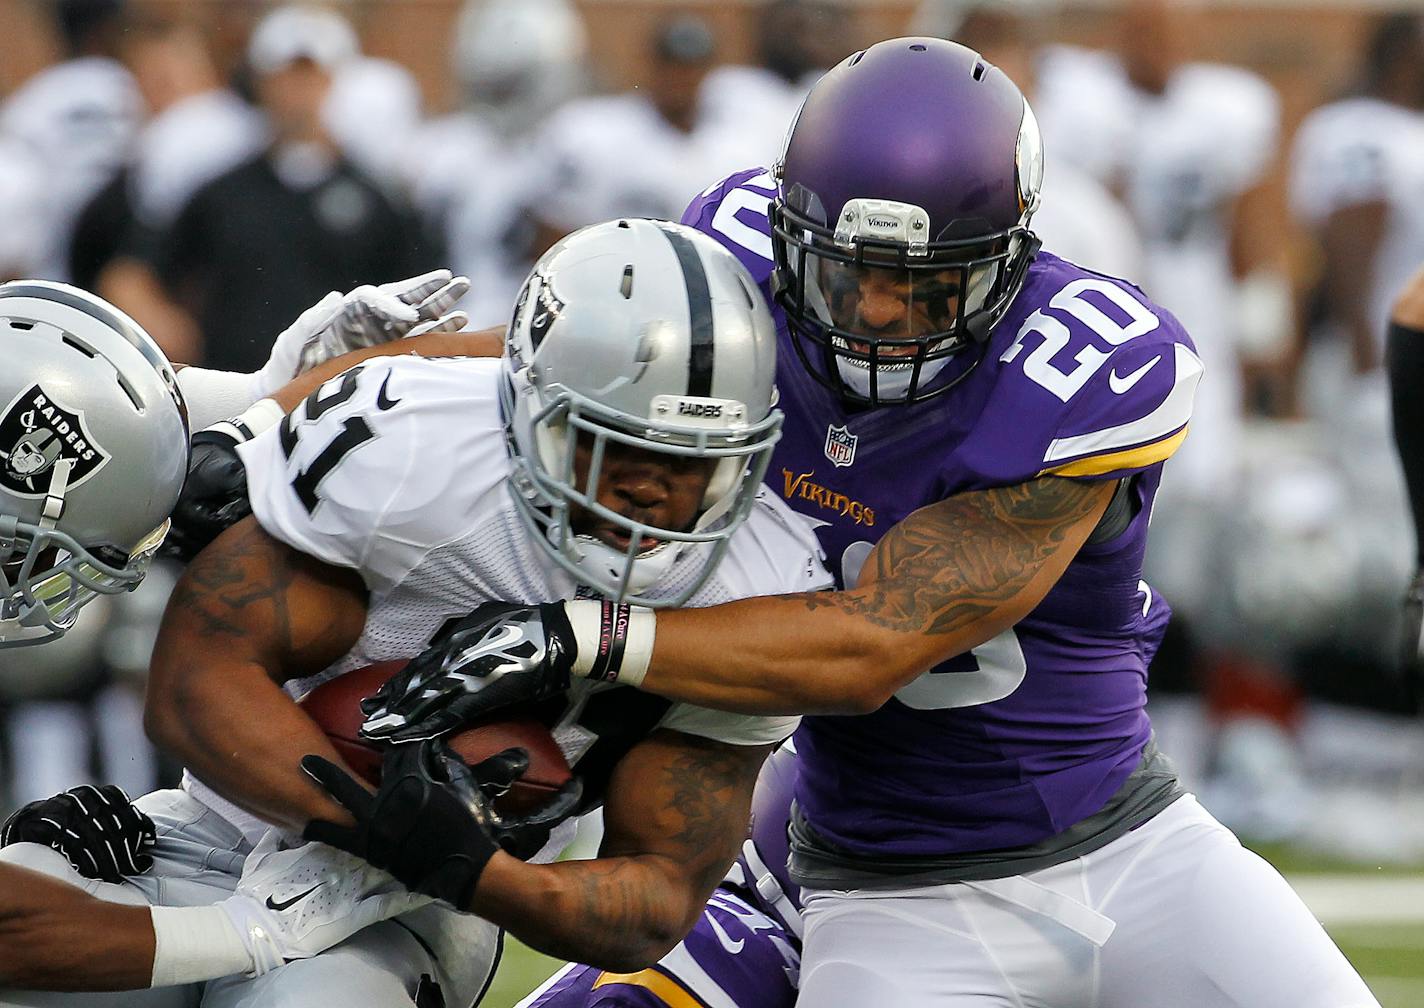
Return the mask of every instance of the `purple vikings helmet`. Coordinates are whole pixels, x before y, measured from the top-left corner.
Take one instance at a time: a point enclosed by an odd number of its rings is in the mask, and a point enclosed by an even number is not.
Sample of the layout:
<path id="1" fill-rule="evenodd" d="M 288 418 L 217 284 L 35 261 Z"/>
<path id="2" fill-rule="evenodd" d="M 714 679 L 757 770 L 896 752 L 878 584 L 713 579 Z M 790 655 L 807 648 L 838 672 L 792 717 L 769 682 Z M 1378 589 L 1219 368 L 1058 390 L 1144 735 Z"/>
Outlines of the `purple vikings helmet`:
<path id="1" fill-rule="evenodd" d="M 935 38 L 902 38 L 879 43 L 846 59 L 820 79 L 801 106 L 777 170 L 780 191 L 772 210 L 778 301 L 786 312 L 797 351 L 811 374 L 855 405 L 916 402 L 946 392 L 973 367 L 946 369 L 952 357 L 971 347 L 976 364 L 990 330 L 1017 295 L 1040 243 L 1027 226 L 1038 203 L 1043 154 L 1036 120 L 1022 94 L 1007 76 L 967 47 Z"/>

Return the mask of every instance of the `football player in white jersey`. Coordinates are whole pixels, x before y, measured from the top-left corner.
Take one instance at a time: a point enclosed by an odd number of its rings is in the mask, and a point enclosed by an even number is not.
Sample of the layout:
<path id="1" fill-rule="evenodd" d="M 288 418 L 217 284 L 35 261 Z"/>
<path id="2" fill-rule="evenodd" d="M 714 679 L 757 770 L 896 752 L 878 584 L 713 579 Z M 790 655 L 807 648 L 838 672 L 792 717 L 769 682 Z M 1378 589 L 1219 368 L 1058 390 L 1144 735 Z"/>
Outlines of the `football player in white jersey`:
<path id="1" fill-rule="evenodd" d="M 504 360 L 374 360 L 331 381 L 276 427 L 241 446 L 255 516 L 227 531 L 190 565 L 170 605 L 154 659 L 148 723 L 154 736 L 190 766 L 184 790 L 139 799 L 159 828 L 152 872 L 125 883 L 151 904 L 213 904 L 229 896 L 253 843 L 275 824 L 349 847 L 412 887 L 480 916 L 431 905 L 360 932 L 334 950 L 262 975 L 209 982 L 202 1004 L 399 1005 L 438 982 L 450 1005 L 475 1002 L 493 970 L 502 928 L 553 954 L 627 971 L 656 961 L 688 929 L 741 845 L 756 771 L 767 752 L 794 729 L 796 718 L 731 715 L 664 701 L 630 703 L 612 684 L 578 686 L 554 708 L 555 732 L 583 786 L 582 808 L 606 801 L 603 858 L 548 866 L 520 863 L 499 844 L 558 852 L 546 823 L 503 825 L 435 744 L 395 748 L 375 799 L 344 775 L 332 745 L 292 700 L 323 680 L 463 633 L 458 615 L 495 596 L 529 601 L 588 597 L 699 605 L 765 592 L 812 590 L 829 584 L 810 533 L 781 502 L 757 494 L 781 416 L 772 408 L 775 328 L 749 276 L 719 244 L 678 225 L 625 220 L 585 230 L 561 242 L 543 258 L 521 296 Z M 473 638 L 467 647 L 502 662 L 542 641 Z M 155 976 L 174 977 L 173 941 L 159 912 Z M 304 764 L 346 807 L 316 789 L 298 766 Z M 7 1003 L 55 1003 L 32 993 Z M 75 981 L 52 970 L 46 986 Z"/>
<path id="2" fill-rule="evenodd" d="M 393 348 L 375 345 L 415 333 L 401 348 L 436 354 L 472 345 L 472 337 L 446 335 L 464 326 L 465 314 L 450 310 L 468 285 L 444 270 L 404 281 L 327 296 L 277 338 L 270 362 L 251 376 L 171 365 L 141 327 L 104 300 L 65 284 L 25 280 L 0 285 L 0 330 L 9 363 L 0 384 L 0 618 L 0 648 L 43 644 L 69 631 L 85 606 L 101 595 L 134 590 L 142 580 L 168 526 L 168 514 L 184 483 L 190 427 L 201 427 L 261 400 L 267 403 L 248 418 L 281 413 L 265 397 L 297 402 L 311 383 L 343 366 L 328 361 L 355 349 L 344 363 Z M 0 844 L 37 839 L 44 846 L 8 849 L 4 860 L 54 872 L 81 863 L 93 878 L 117 881 L 122 868 L 135 871 L 144 864 L 143 843 L 152 830 L 117 789 L 85 787 L 42 803 L 32 816 L 15 816 L 7 823 Z M 66 942 L 65 920 L 115 923 L 104 931 L 115 942 L 152 942 L 152 929 L 139 926 L 148 913 L 98 905 L 70 886 L 54 885 L 0 862 L 0 891 L 14 898 L 0 905 L 0 928 L 34 928 L 32 938 L 48 932 L 61 945 Z M 272 883 L 305 866 L 299 855 L 283 855 L 253 863 Z M 122 966 L 89 944 L 85 968 L 118 983 Z M 25 946 L 9 942 L 0 980 L 24 981 Z M 80 851 L 87 840 L 101 854 L 97 863 Z M 83 969 L 69 971 L 74 983 L 86 983 Z M 50 954 L 51 969 L 63 966 L 64 956 Z M 374 904 L 347 904 L 359 916 Z M 275 920 L 267 929 L 277 935 L 285 930 Z"/>

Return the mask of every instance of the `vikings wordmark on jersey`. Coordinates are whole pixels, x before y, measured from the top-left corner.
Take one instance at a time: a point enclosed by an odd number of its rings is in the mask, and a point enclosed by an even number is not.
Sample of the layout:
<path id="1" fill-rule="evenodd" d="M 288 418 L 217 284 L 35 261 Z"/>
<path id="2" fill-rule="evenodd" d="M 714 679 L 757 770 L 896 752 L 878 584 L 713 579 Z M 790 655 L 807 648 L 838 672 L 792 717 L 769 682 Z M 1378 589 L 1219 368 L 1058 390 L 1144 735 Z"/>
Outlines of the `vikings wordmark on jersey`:
<path id="1" fill-rule="evenodd" d="M 20 495 L 42 497 L 49 491 L 51 474 L 57 463 L 67 461 L 71 464 L 66 486 L 71 488 L 84 482 L 108 462 L 109 456 L 95 441 L 85 425 L 83 412 L 65 408 L 36 383 L 19 394 L 9 403 L 0 419 L 0 485 Z"/>
<path id="2" fill-rule="evenodd" d="M 1141 579 L 1147 523 L 1163 462 L 1183 442 L 1201 369 L 1194 345 L 1176 320 L 1131 285 L 1041 252 L 1030 267 L 1022 290 L 980 351 L 971 347 L 947 365 L 968 372 L 952 394 L 908 406 L 867 410 L 850 408 L 804 371 L 779 307 L 778 389 L 787 418 L 772 463 L 773 487 L 814 525 L 831 570 L 850 588 L 878 537 L 915 510 L 963 492 L 1018 485 L 1046 475 L 1125 482 L 1131 520 L 1104 541 L 1090 540 L 1046 598 L 1019 625 L 923 674 L 874 714 L 852 718 L 809 717 L 796 736 L 802 769 L 795 797 L 807 821 L 829 842 L 853 855 L 906 858 L 1020 847 L 1038 843 L 1103 808 L 1139 765 L 1150 734 L 1145 705 L 1147 667 L 1164 631 L 1170 609 Z M 720 239 L 748 267 L 771 299 L 770 231 L 764 208 L 775 190 L 768 174 L 742 171 L 696 198 L 682 220 Z M 851 779 L 836 769 L 848 764 L 864 768 Z"/>

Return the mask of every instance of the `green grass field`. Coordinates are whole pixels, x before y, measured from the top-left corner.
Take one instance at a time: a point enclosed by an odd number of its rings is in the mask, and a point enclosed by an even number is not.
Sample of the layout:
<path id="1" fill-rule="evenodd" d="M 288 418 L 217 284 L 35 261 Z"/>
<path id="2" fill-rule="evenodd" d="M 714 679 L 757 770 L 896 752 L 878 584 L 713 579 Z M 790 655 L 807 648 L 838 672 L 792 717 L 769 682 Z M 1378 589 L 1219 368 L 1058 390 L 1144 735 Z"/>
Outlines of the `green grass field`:
<path id="1" fill-rule="evenodd" d="M 1424 1004 L 1424 904 L 1420 905 L 1413 921 L 1370 921 L 1372 892 L 1367 886 L 1398 880 L 1414 886 L 1424 883 L 1424 868 L 1411 872 L 1392 867 L 1386 876 L 1379 869 L 1303 857 L 1289 850 L 1271 848 L 1260 851 L 1292 878 L 1298 877 L 1302 886 L 1327 873 L 1343 891 L 1348 905 L 1351 878 L 1361 882 L 1357 902 L 1346 923 L 1332 923 L 1326 913 L 1326 929 L 1364 977 L 1384 1008 L 1418 1008 Z M 498 975 L 481 1008 L 510 1008 L 548 977 L 561 964 L 512 941 L 508 943 Z"/>

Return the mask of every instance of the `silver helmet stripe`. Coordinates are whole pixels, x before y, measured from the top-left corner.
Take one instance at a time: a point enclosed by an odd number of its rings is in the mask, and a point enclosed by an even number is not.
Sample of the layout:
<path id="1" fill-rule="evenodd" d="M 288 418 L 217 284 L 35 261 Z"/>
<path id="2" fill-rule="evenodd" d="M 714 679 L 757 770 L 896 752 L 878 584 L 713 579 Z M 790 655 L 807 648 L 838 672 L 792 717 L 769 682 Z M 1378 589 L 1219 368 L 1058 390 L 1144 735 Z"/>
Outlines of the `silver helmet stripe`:
<path id="1" fill-rule="evenodd" d="M 690 328 L 690 338 L 687 395 L 694 397 L 710 397 L 712 393 L 714 354 L 714 320 L 709 284 L 701 256 L 686 236 L 670 228 L 659 227 L 672 246 L 682 269 L 688 297 Z"/>

